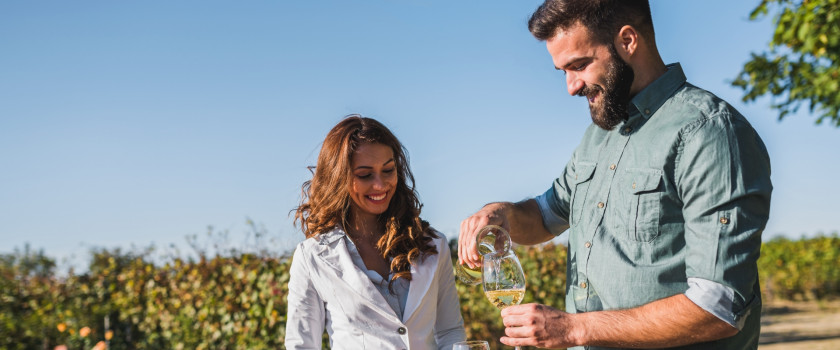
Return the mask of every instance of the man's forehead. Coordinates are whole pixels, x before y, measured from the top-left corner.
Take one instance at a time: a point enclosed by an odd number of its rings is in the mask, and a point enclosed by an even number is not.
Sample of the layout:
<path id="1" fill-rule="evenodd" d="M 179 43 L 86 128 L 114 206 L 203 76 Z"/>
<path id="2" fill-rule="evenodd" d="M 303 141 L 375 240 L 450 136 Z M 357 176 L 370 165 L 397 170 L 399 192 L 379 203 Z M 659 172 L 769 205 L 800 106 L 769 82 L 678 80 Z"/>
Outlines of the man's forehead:
<path id="1" fill-rule="evenodd" d="M 556 68 L 562 69 L 570 63 L 584 58 L 593 57 L 597 54 L 598 48 L 603 45 L 596 41 L 586 28 L 582 26 L 578 26 L 573 28 L 568 28 L 565 30 L 559 31 L 551 38 L 546 41 L 546 46 L 554 61 Z"/>
<path id="2" fill-rule="evenodd" d="M 555 40 L 572 41 L 580 44 L 587 43 L 591 43 L 594 45 L 596 41 L 594 35 L 587 27 L 576 21 L 575 23 L 567 27 L 558 28 L 553 37 L 548 40 Z"/>

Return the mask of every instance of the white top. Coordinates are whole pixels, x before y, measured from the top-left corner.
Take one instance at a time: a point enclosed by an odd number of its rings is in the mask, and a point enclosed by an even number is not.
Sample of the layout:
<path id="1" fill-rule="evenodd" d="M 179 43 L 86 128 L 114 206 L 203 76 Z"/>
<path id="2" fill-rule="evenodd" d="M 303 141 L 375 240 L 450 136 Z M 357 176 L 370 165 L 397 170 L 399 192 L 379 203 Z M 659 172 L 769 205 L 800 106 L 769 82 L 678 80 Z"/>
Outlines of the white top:
<path id="1" fill-rule="evenodd" d="M 345 235 L 343 239 L 346 243 L 348 250 L 355 265 L 367 275 L 379 291 L 389 305 L 395 312 L 398 318 L 402 319 L 408 294 L 410 283 L 406 278 L 400 278 L 394 281 L 389 290 L 389 281 L 393 278 L 394 273 L 390 272 L 386 280 L 377 271 L 368 269 L 356 247 L 354 242 Z"/>
<path id="2" fill-rule="evenodd" d="M 412 280 L 409 285 L 405 305 L 400 318 L 365 272 L 354 263 L 348 248 L 343 230 L 338 227 L 331 231 L 305 240 L 298 245 L 293 256 L 290 273 L 285 343 L 286 349 L 320 349 L 322 333 L 326 330 L 330 337 L 331 349 L 451 349 L 453 343 L 465 340 L 465 335 L 458 296 L 456 291 L 450 250 L 442 233 L 432 242 L 439 254 L 427 256 L 424 260 L 411 265 Z"/>

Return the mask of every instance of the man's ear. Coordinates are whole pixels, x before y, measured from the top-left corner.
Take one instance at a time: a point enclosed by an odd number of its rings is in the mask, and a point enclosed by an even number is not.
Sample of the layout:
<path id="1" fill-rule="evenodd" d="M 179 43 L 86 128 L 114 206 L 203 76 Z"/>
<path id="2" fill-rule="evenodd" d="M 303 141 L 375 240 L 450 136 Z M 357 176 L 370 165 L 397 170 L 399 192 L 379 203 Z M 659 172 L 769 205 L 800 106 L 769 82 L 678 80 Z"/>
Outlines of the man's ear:
<path id="1" fill-rule="evenodd" d="M 621 28 L 616 36 L 614 45 L 619 54 L 626 60 L 633 56 L 638 48 L 639 44 L 639 32 L 632 26 L 626 25 Z"/>

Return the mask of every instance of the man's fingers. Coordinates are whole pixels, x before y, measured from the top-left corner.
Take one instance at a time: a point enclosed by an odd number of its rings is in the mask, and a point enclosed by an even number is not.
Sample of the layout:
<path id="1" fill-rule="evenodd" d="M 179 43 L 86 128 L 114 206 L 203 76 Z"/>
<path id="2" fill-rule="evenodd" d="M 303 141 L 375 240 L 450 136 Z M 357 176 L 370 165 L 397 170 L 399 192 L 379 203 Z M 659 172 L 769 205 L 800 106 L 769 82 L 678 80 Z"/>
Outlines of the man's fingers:
<path id="1" fill-rule="evenodd" d="M 462 263 L 464 263 L 468 266 L 472 266 L 472 255 L 470 249 L 471 233 L 470 226 L 471 228 L 471 218 L 468 218 L 462 223 L 461 232 L 459 239 L 459 244 L 461 245 L 462 251 L 458 253 L 462 256 Z"/>
<path id="2" fill-rule="evenodd" d="M 525 315 L 534 313 L 539 311 L 542 305 L 534 303 L 526 303 L 528 304 L 513 305 L 502 309 L 501 314 L 503 318 L 510 316 L 517 315 Z"/>
<path id="3" fill-rule="evenodd" d="M 515 327 L 530 326 L 535 324 L 533 316 L 527 315 L 512 315 L 503 318 L 503 323 L 505 327 Z"/>
<path id="4" fill-rule="evenodd" d="M 517 338 L 504 336 L 499 339 L 504 344 L 510 346 L 536 346 L 536 342 L 535 339 L 529 338 Z"/>
<path id="5" fill-rule="evenodd" d="M 535 337 L 537 333 L 537 328 L 533 319 L 527 318 L 517 318 L 505 323 L 505 335 L 511 337 L 520 338 L 524 338 Z"/>
<path id="6" fill-rule="evenodd" d="M 466 250 L 465 244 L 465 240 L 464 238 L 466 230 L 465 228 L 467 224 L 467 220 L 461 221 L 458 243 L 458 251 L 459 263 L 463 264 L 466 258 L 465 254 Z"/>
<path id="7" fill-rule="evenodd" d="M 467 243 L 468 247 L 468 251 L 467 251 L 470 255 L 470 259 L 473 264 L 472 267 L 477 267 L 480 260 L 477 250 L 476 239 L 477 223 L 475 218 L 471 218 L 469 228 L 468 226 L 469 234 L 469 241 L 465 243 Z"/>
<path id="8" fill-rule="evenodd" d="M 477 266 L 479 261 L 476 251 L 475 238 L 475 223 L 476 219 L 474 215 L 462 221 L 460 230 L 459 241 L 459 250 L 458 255 L 461 263 L 471 267 Z"/>

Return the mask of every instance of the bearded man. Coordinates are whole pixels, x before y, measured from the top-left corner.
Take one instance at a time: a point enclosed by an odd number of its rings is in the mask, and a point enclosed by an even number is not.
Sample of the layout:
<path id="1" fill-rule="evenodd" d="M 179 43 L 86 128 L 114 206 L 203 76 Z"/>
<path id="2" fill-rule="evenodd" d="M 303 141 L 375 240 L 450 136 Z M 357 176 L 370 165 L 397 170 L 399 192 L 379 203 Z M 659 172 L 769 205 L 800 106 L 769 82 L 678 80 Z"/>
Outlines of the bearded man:
<path id="1" fill-rule="evenodd" d="M 543 195 L 516 203 L 504 202 L 490 203 L 461 223 L 458 254 L 462 262 L 474 266 L 481 263 L 475 247 L 477 230 L 490 223 L 508 228 L 514 242 L 527 245 L 543 243 L 568 230 L 569 238 L 565 312 L 544 305 L 532 304 L 506 307 L 502 312 L 506 329 L 502 343 L 550 348 L 584 346 L 588 349 L 615 348 L 756 349 L 758 344 L 761 304 L 757 266 L 762 232 L 768 219 L 771 191 L 769 156 L 763 143 L 746 119 L 725 101 L 688 83 L 679 63 L 666 65 L 658 54 L 648 0 L 547 0 L 533 13 L 528 26 L 535 38 L 545 42 L 555 68 L 565 73 L 569 93 L 587 98 L 593 122 L 561 174 Z"/>

